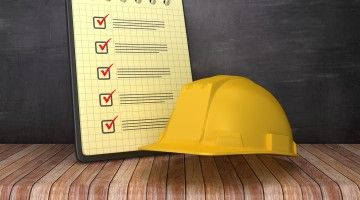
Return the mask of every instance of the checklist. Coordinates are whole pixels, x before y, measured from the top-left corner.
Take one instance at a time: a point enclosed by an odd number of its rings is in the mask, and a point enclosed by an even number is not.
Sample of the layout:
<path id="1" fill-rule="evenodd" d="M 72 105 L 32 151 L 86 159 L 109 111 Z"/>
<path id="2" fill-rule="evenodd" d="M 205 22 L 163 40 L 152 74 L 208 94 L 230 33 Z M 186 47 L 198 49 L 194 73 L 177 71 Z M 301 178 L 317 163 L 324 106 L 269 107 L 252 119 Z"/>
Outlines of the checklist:
<path id="1" fill-rule="evenodd" d="M 69 4 L 70 39 L 72 66 L 74 106 L 76 130 L 77 155 L 84 161 L 100 159 L 118 158 L 144 154 L 138 151 L 138 147 L 154 142 L 164 130 L 166 126 L 182 86 L 192 81 L 188 48 L 182 0 L 161 1 L 68 0 Z"/>

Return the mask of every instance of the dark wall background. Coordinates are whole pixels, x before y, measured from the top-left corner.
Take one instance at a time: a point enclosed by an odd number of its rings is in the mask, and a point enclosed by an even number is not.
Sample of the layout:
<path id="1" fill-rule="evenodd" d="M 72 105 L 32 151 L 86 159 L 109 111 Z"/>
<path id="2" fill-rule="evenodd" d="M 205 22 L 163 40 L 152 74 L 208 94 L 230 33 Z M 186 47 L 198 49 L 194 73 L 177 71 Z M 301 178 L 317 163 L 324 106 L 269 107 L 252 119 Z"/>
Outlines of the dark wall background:
<path id="1" fill-rule="evenodd" d="M 246 0 L 184 0 L 193 76 L 196 79 L 217 74 L 230 74 L 247 76 L 269 89 L 279 100 L 288 114 L 297 142 L 360 143 L 360 2 L 353 0 L 344 1 L 334 0 L 295 1 L 283 0 L 250 1 Z M 66 25 L 65 1 L 56 0 L 1 0 L 0 9 L 0 143 L 68 143 L 73 142 L 73 130 L 70 77 Z"/>

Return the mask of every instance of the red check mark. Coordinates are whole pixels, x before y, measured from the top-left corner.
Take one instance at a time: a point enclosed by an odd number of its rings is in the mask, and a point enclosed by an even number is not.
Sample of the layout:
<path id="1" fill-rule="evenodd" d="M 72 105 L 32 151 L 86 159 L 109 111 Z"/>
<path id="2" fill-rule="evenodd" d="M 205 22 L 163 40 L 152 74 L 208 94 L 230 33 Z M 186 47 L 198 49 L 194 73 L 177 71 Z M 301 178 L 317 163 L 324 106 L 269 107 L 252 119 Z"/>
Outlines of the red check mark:
<path id="1" fill-rule="evenodd" d="M 112 63 L 109 67 L 108 66 L 106 70 L 101 70 L 101 72 L 103 75 L 104 76 L 108 75 L 107 74 L 110 70 L 110 69 L 113 65 Z"/>
<path id="2" fill-rule="evenodd" d="M 104 23 L 106 19 L 109 15 L 108 13 L 107 15 L 100 20 L 99 18 L 97 21 L 100 26 Z"/>
<path id="3" fill-rule="evenodd" d="M 108 129 L 111 129 L 115 121 L 118 117 L 117 115 L 115 118 L 111 120 L 110 124 L 106 123 L 105 124 Z"/>
<path id="4" fill-rule="evenodd" d="M 110 42 L 111 38 L 110 39 L 106 41 L 103 45 L 99 44 L 100 49 L 103 50 L 105 49 L 109 42 Z"/>
<path id="5" fill-rule="evenodd" d="M 116 89 L 112 91 L 108 96 L 109 97 L 105 97 L 105 95 L 103 98 L 106 103 L 108 103 L 108 101 L 109 101 L 116 90 Z"/>

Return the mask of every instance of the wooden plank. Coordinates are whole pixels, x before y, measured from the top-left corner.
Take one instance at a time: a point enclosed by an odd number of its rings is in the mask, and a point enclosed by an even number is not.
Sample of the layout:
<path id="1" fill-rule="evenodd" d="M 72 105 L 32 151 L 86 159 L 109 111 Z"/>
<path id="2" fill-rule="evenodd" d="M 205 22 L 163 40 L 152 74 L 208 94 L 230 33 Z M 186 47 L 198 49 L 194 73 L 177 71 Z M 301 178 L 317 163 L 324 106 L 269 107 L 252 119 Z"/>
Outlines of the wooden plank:
<path id="1" fill-rule="evenodd" d="M 51 187 L 56 180 L 76 162 L 76 160 L 75 153 L 73 153 L 67 157 L 59 164 L 34 184 L 31 190 L 30 195 L 30 200 L 46 200 L 49 198 L 49 194 L 51 189 Z"/>
<path id="2" fill-rule="evenodd" d="M 84 200 L 88 199 L 88 194 L 90 186 L 90 185 L 94 179 L 100 171 L 104 166 L 106 162 L 93 162 L 86 167 L 86 169 L 82 171 L 82 173 L 74 180 L 70 186 L 68 195 L 68 199 L 71 200 Z"/>
<path id="3" fill-rule="evenodd" d="M 358 163 L 356 164 L 360 164 L 360 154 L 358 155 L 351 151 L 347 149 L 342 146 L 335 144 L 326 144 L 327 147 L 330 148 L 343 156 L 344 156 L 349 159 L 353 162 Z"/>
<path id="4" fill-rule="evenodd" d="M 57 200 L 68 199 L 68 197 L 69 189 L 72 183 L 82 172 L 88 165 L 89 164 L 85 163 L 76 162 L 63 174 L 62 174 L 60 178 L 54 182 L 52 186 L 50 191 L 49 198 L 51 200 Z"/>
<path id="5" fill-rule="evenodd" d="M 139 161 L 138 157 L 133 159 L 128 159 L 124 160 L 120 167 L 118 171 L 115 175 L 114 178 L 110 184 L 109 189 L 108 199 L 111 200 L 116 200 L 127 199 L 128 190 L 128 186 L 135 169 Z"/>
<path id="6" fill-rule="evenodd" d="M 336 199 L 342 199 L 342 196 L 341 191 L 337 183 L 335 182 L 331 179 L 325 174 L 301 156 L 296 156 L 298 157 L 289 157 L 290 160 L 306 173 L 320 186 L 322 193 L 323 199 L 329 199 L 327 200 Z"/>
<path id="7" fill-rule="evenodd" d="M 11 160 L 10 158 L 15 156 L 12 154 L 15 154 L 30 146 L 31 145 L 19 144 L 17 145 L 13 145 L 12 147 L 4 149 L 0 154 L 0 169 L 4 168 L 5 167 L 9 164 L 10 164 L 16 160 Z M 20 156 L 16 156 L 14 157 L 20 158 L 21 158 Z M 7 163 L 5 163 L 5 160 L 7 160 Z M 5 146 L 4 148 L 7 146 L 5 144 Z"/>
<path id="8" fill-rule="evenodd" d="M 213 157 L 207 156 L 201 156 L 200 159 L 201 167 L 204 180 L 206 199 L 212 199 L 217 200 L 224 199 L 224 189 L 222 181 L 215 162 Z"/>
<path id="9" fill-rule="evenodd" d="M 108 161 L 103 168 L 96 177 L 91 184 L 89 191 L 89 200 L 107 199 L 108 197 L 108 192 L 110 184 L 121 165 L 123 161 L 124 160 L 116 160 L 112 161 Z"/>
<path id="10" fill-rule="evenodd" d="M 359 168 L 355 165 L 353 165 L 353 163 L 347 159 L 333 151 L 333 150 L 322 145 L 314 145 L 307 144 L 301 146 L 306 149 L 312 153 L 320 159 L 325 162 L 333 168 L 352 181 L 359 187 L 360 185 L 360 174 L 358 174 L 356 168 Z M 360 190 L 358 190 L 358 193 L 360 198 Z M 328 153 L 323 153 L 322 151 L 326 151 Z M 350 168 L 356 169 L 356 171 L 355 171 Z M 332 156 L 326 154 L 331 154 L 332 152 Z"/>
<path id="11" fill-rule="evenodd" d="M 24 146 L 26 145 L 18 144 L 0 144 L 0 154 L 4 152 L 5 152 L 5 155 L 10 153 L 7 152 L 11 149 L 23 146 Z"/>
<path id="12" fill-rule="evenodd" d="M 314 199 L 314 200 L 318 199 L 322 199 L 322 195 L 320 186 L 307 174 L 296 165 L 287 158 L 288 157 L 276 156 L 278 157 L 273 157 L 273 158 L 284 169 L 298 182 L 301 188 L 302 194 L 302 198 L 305 199 Z"/>
<path id="13" fill-rule="evenodd" d="M 360 156 L 360 149 L 357 148 L 352 145 L 348 144 L 340 144 L 338 145 L 346 149 L 359 156 Z"/>
<path id="14" fill-rule="evenodd" d="M 0 170 L 0 180 L 3 179 L 26 164 L 34 159 L 38 156 L 40 155 L 50 148 L 54 146 L 54 145 L 33 145 L 23 150 L 15 155 L 13 156 L 18 156 L 20 157 L 15 157 L 12 156 L 8 158 L 11 159 L 17 160 L 16 161 L 7 166 Z"/>
<path id="15" fill-rule="evenodd" d="M 154 157 L 146 157 L 140 159 L 138 164 L 129 183 L 128 190 L 128 199 L 146 199 L 146 190 L 149 177 L 154 159 Z"/>
<path id="16" fill-rule="evenodd" d="M 360 154 L 358 155 L 355 153 L 351 151 L 340 145 L 334 144 L 326 144 L 326 146 L 332 149 L 338 153 L 344 156 L 354 162 L 360 165 Z"/>
<path id="17" fill-rule="evenodd" d="M 244 196 L 246 200 L 253 199 L 259 200 L 260 199 L 264 199 L 264 194 L 263 189 L 261 183 L 257 177 L 256 176 L 254 172 L 250 167 L 246 161 L 243 156 L 237 155 L 239 156 L 229 156 L 230 161 L 231 161 L 238 176 L 242 182 L 244 189 Z"/>
<path id="18" fill-rule="evenodd" d="M 16 182 L 38 167 L 47 160 L 51 157 L 53 156 L 60 151 L 63 147 L 58 145 L 52 148 L 48 147 L 44 152 L 31 160 L 6 177 L 1 180 L 0 181 L 0 195 L 1 193 L 0 200 L 2 200 L 9 199 L 12 188 Z"/>
<path id="19" fill-rule="evenodd" d="M 9 149 L 10 150 L 0 153 L 0 169 L 2 169 L 16 161 L 26 155 L 32 152 L 36 149 L 40 147 L 40 145 L 19 145 L 15 148 Z"/>
<path id="20" fill-rule="evenodd" d="M 191 199 L 189 200 L 196 199 L 205 199 L 205 193 L 204 182 L 200 163 L 199 156 L 187 155 L 185 155 L 185 165 L 186 185 L 186 199 Z"/>
<path id="21" fill-rule="evenodd" d="M 347 150 L 337 145 L 314 145 L 315 147 L 324 152 L 334 159 L 352 170 L 358 174 L 360 174 L 360 156 L 358 156 Z M 354 160 L 350 159 L 352 157 L 352 155 Z"/>
<path id="22" fill-rule="evenodd" d="M 270 171 L 280 183 L 281 184 L 284 197 L 284 199 L 303 199 L 302 194 L 302 192 L 300 186 L 297 181 L 282 168 L 272 157 L 261 155 L 263 156 L 258 156 L 258 157 Z"/>
<path id="23" fill-rule="evenodd" d="M 40 155 L 36 160 L 29 163 L 22 168 L 26 167 L 26 171 L 30 170 L 32 172 L 23 177 L 19 175 L 20 169 L 15 172 L 6 178 L 14 175 L 15 180 L 19 180 L 13 187 L 11 193 L 11 199 L 16 200 L 29 199 L 32 186 L 36 183 L 37 179 L 38 180 L 45 175 L 65 158 L 73 152 L 73 145 L 57 145 L 49 151 L 41 155 L 45 155 L 58 147 L 58 151 L 54 156 L 50 157 L 52 155 L 47 155 L 48 159 L 46 162 L 42 163 L 40 161 Z M 35 166 L 29 166 L 33 164 Z M 20 177 L 22 177 L 20 181 Z M 37 165 L 42 164 L 39 166 Z"/>
<path id="24" fill-rule="evenodd" d="M 341 191 L 342 197 L 348 199 L 352 199 L 354 194 L 355 195 L 360 195 L 359 189 L 358 189 L 357 185 L 340 173 L 323 161 L 318 158 L 314 155 L 306 150 L 300 145 L 298 145 L 298 153 L 309 162 L 315 166 L 339 185 Z"/>
<path id="25" fill-rule="evenodd" d="M 169 163 L 169 155 L 164 155 L 160 156 L 156 156 L 154 159 L 153 165 L 150 174 L 147 186 L 147 199 L 160 200 L 165 200 L 166 198 L 166 187 L 167 175 Z"/>
<path id="26" fill-rule="evenodd" d="M 186 190 L 185 181 L 185 162 L 184 155 L 182 154 L 172 154 L 174 155 L 170 155 L 168 172 L 167 183 L 167 193 L 166 191 L 167 198 L 165 199 L 185 200 L 185 188 Z"/>
<path id="27" fill-rule="evenodd" d="M 214 157 L 217 168 L 219 173 L 222 180 L 224 191 L 224 195 L 225 199 L 237 199 L 241 200 L 244 199 L 244 193 L 243 186 L 240 180 L 237 175 L 235 170 L 231 162 L 227 156 L 218 156 Z"/>
<path id="28" fill-rule="evenodd" d="M 266 167 L 255 155 L 245 155 L 244 157 L 262 184 L 263 186 L 264 195 L 265 199 L 283 199 L 283 194 L 281 185 Z"/>

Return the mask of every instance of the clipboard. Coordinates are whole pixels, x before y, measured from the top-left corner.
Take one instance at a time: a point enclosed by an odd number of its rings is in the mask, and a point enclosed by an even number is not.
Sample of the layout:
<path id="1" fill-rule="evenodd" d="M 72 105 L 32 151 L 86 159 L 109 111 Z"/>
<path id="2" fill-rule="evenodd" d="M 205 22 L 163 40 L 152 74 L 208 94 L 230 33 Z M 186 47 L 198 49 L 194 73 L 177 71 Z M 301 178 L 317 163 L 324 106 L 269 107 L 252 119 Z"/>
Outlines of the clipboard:
<path id="1" fill-rule="evenodd" d="M 158 138 L 165 128 L 182 85 L 192 81 L 182 0 L 148 0 L 67 0 L 67 15 L 70 55 L 72 87 L 76 153 L 78 160 L 84 162 L 145 156 L 157 154 L 153 152 L 138 151 L 137 147 L 152 143 Z"/>

